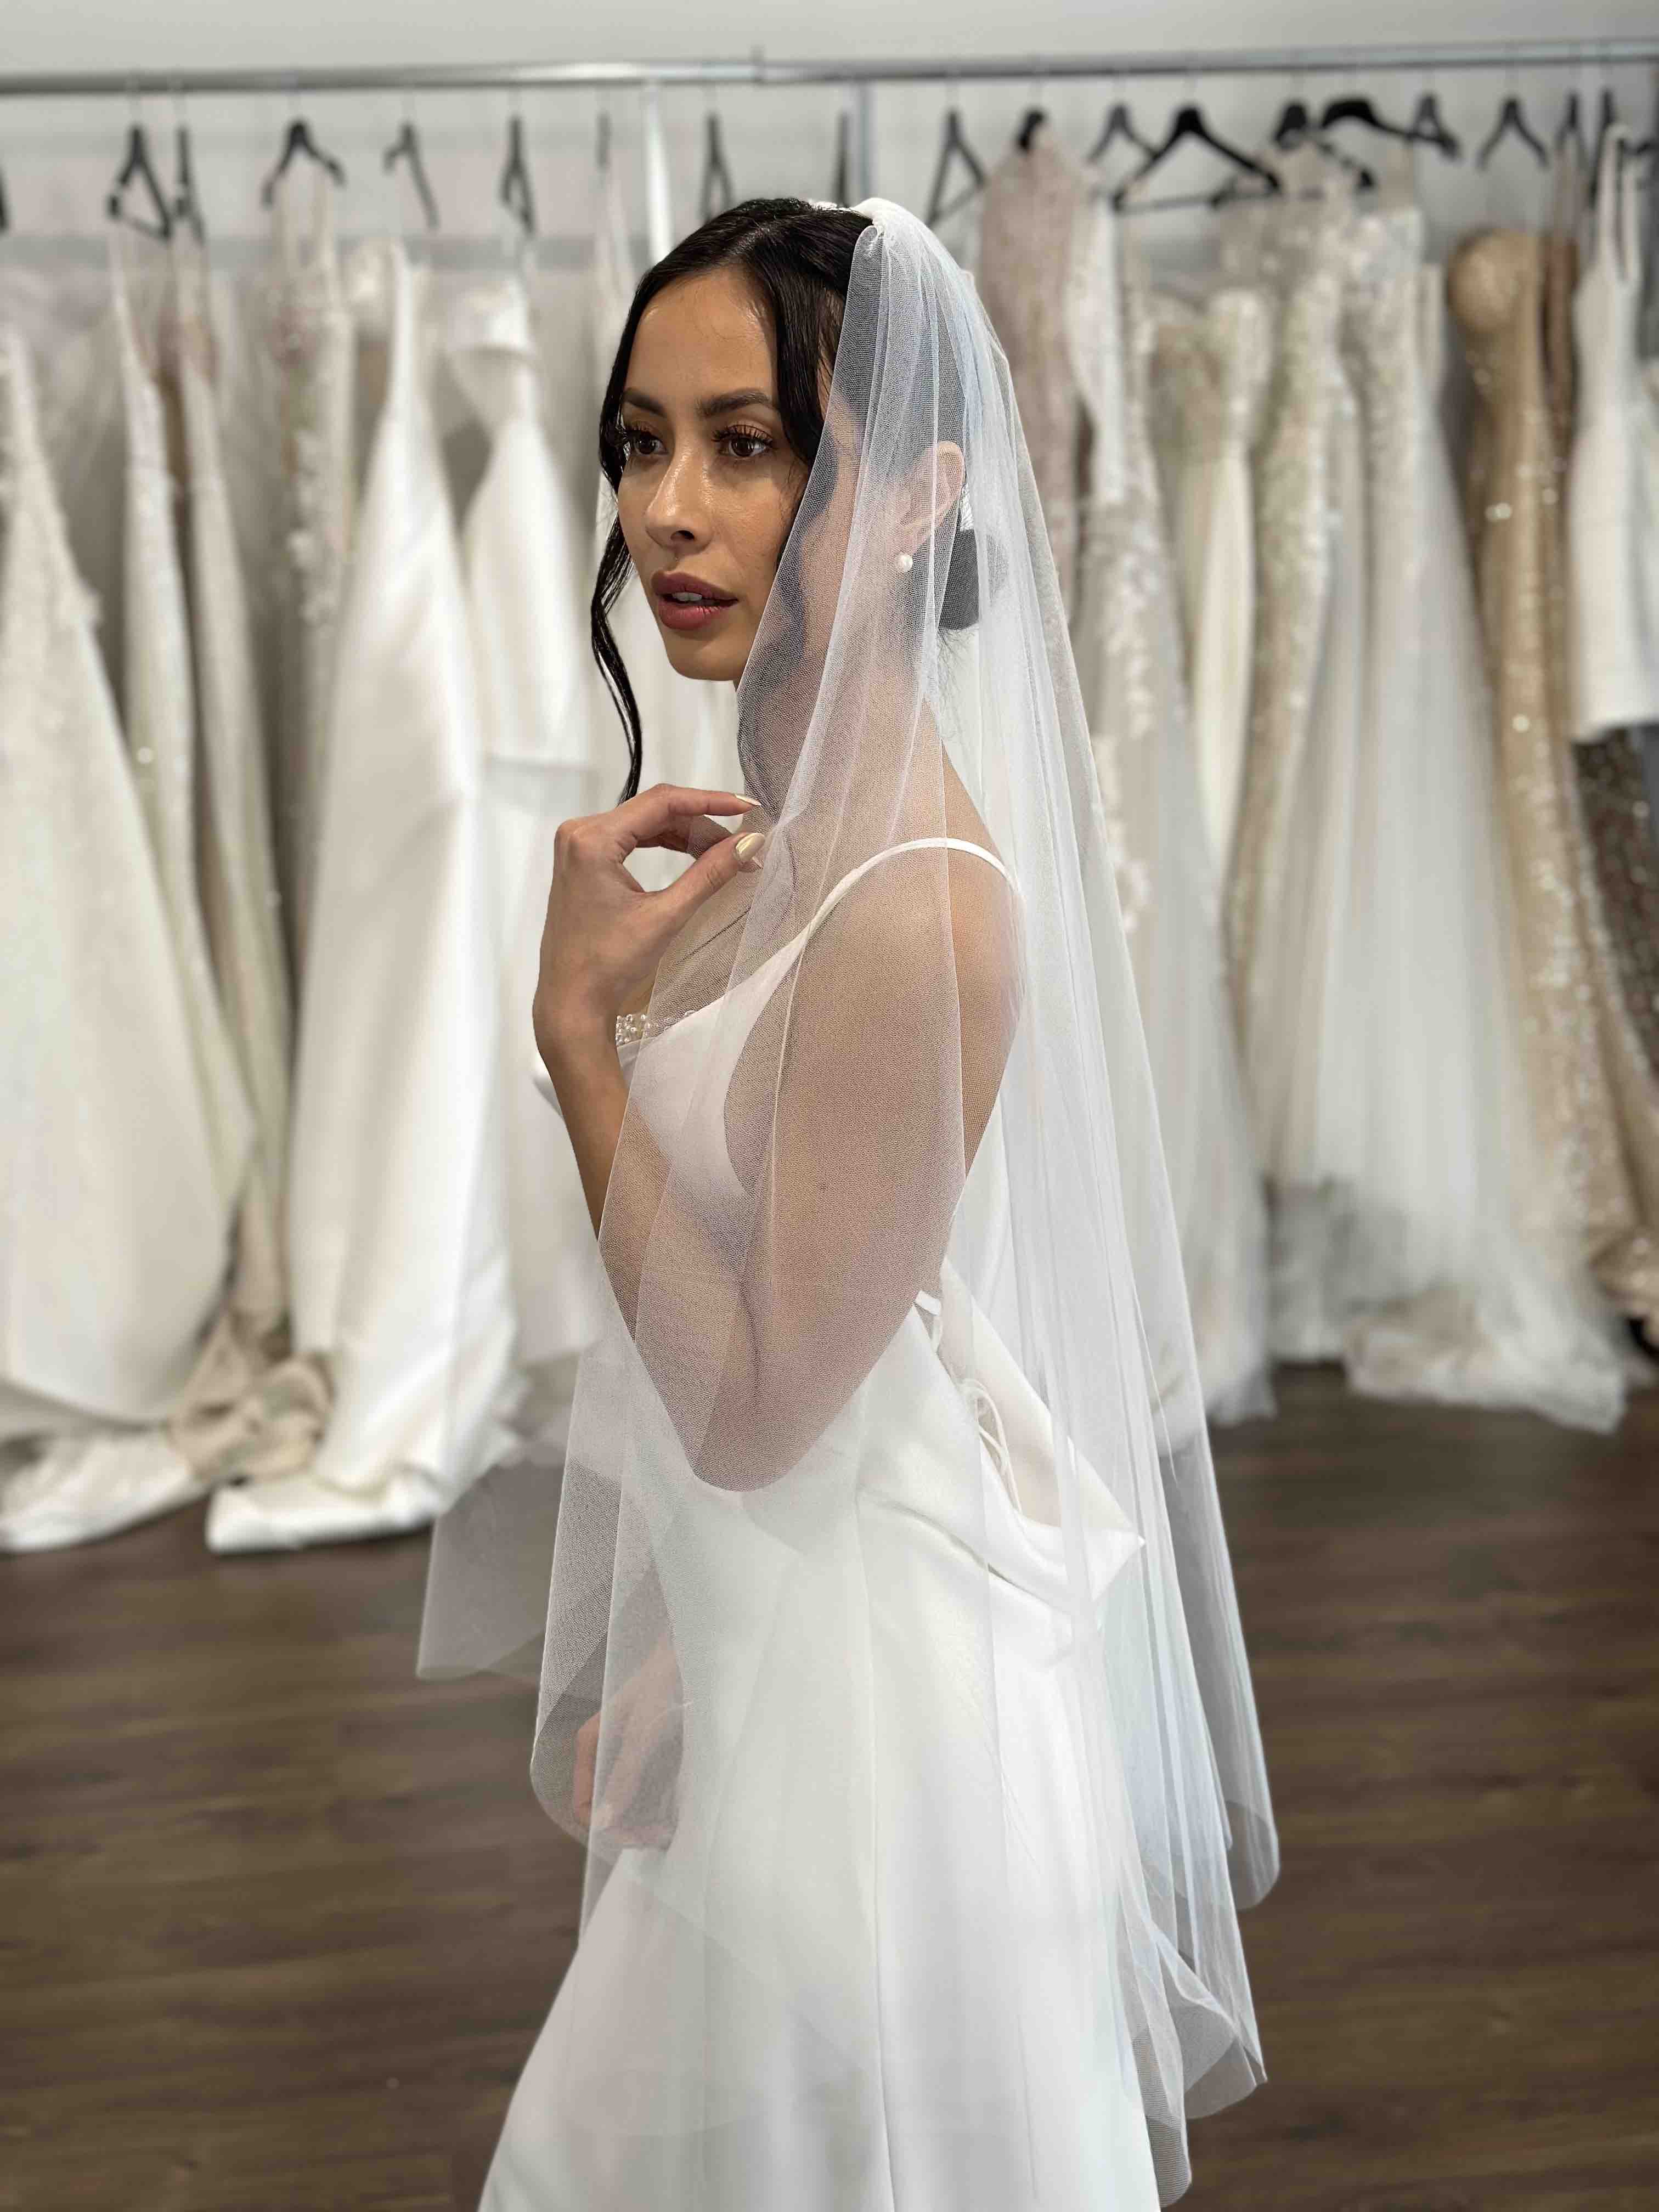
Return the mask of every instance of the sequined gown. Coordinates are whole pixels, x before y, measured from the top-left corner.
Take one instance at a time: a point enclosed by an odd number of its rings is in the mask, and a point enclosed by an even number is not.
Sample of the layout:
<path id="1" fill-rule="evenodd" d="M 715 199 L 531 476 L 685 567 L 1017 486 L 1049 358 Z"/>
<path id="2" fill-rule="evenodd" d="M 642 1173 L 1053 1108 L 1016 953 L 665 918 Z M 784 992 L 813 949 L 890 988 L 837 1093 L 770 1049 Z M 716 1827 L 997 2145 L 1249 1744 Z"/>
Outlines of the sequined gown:
<path id="1" fill-rule="evenodd" d="M 279 182 L 276 196 L 271 259 L 259 283 L 256 308 L 264 353 L 266 399 L 277 465 L 272 488 L 276 539 L 270 550 L 270 586 L 277 604 L 276 740 L 272 775 L 276 845 L 295 997 L 301 995 L 318 855 L 336 640 L 355 507 L 355 327 L 342 286 L 335 234 L 334 185 L 320 169 L 302 174 L 297 167 Z M 308 235 L 302 234 L 297 199 L 308 185 L 313 195 Z"/>
<path id="2" fill-rule="evenodd" d="M 1204 826 L 1182 671 L 1176 586 L 1148 422 L 1148 398 L 1158 345 L 1159 311 L 1135 262 L 1127 258 L 1118 301 L 1101 296 L 1100 288 L 1118 283 L 1115 258 L 1104 252 L 1084 256 L 1096 289 L 1073 286 L 1068 301 L 1072 361 L 1092 416 L 1096 454 L 1116 451 L 1121 465 L 1095 483 L 1085 524 L 1075 626 L 1079 685 L 1089 720 L 1124 923 L 1152 1066 L 1160 1132 L 1176 1210 L 1205 1401 L 1212 1419 L 1230 1420 L 1272 1409 L 1267 1374 L 1267 1216 L 1239 1068 L 1221 946 L 1218 891 Z M 1091 225 L 1110 223 L 1103 202 L 1096 204 Z"/>
<path id="3" fill-rule="evenodd" d="M 254 1124 L 253 1151 L 238 1218 L 231 1305 L 253 1341 L 269 1340 L 286 1320 L 288 1298 L 283 1217 L 286 1183 L 292 1020 L 270 817 L 267 747 L 247 595 L 231 510 L 222 448 L 219 356 L 204 257 L 180 237 L 174 245 L 175 370 L 181 410 L 186 497 L 179 514 L 185 552 L 200 751 L 200 872 L 203 908 L 215 975 Z"/>
<path id="4" fill-rule="evenodd" d="M 1348 1071 L 1366 1015 L 1343 890 L 1351 875 L 1364 672 L 1364 465 L 1358 409 L 1339 344 L 1354 218 L 1346 196 L 1334 192 L 1278 206 L 1237 210 L 1223 239 L 1223 273 L 1267 289 L 1279 313 L 1277 360 L 1255 473 L 1257 617 L 1249 740 L 1227 897 L 1229 954 L 1248 1092 L 1272 1200 L 1271 1346 L 1279 1357 L 1328 1358 L 1339 1352 L 1339 1319 L 1326 1293 L 1335 1224 L 1328 1194 L 1353 1178 L 1364 1144 Z"/>
<path id="5" fill-rule="evenodd" d="M 1198 307 L 1165 293 L 1157 299 L 1157 357 L 1151 396 L 1180 591 L 1194 743 L 1205 823 L 1217 879 L 1224 882 L 1229 870 L 1249 734 L 1255 606 L 1255 548 L 1249 457 L 1258 433 L 1273 361 L 1273 317 L 1261 294 L 1244 287 L 1226 285 Z"/>
<path id="6" fill-rule="evenodd" d="M 1341 340 L 1364 432 L 1366 608 L 1364 700 L 1343 933 L 1364 983 L 1364 1021 L 1351 1033 L 1348 1122 L 1358 1141 L 1349 1179 L 1327 1199 L 1335 1220 L 1322 1290 L 1352 1385 L 1377 1395 L 1525 1407 L 1577 1425 L 1607 1427 L 1622 1402 L 1617 1361 L 1578 1255 L 1527 1222 L 1538 1171 L 1521 1064 L 1522 1008 L 1508 924 L 1510 902 L 1493 774 L 1480 629 L 1438 404 L 1444 351 L 1441 273 L 1423 263 L 1424 216 L 1413 204 L 1362 213 L 1353 224 Z"/>
<path id="7" fill-rule="evenodd" d="M 1088 198 L 1087 179 L 1043 126 L 1034 134 L 1028 151 L 1012 147 L 988 179 L 981 213 L 978 285 L 988 314 L 1008 358 L 1031 464 L 1068 616 L 1077 605 L 1079 514 L 1079 445 L 1084 420 L 1081 397 L 1065 340 L 1065 304 L 1074 241 Z"/>
<path id="8" fill-rule="evenodd" d="M 1546 244 L 1534 234 L 1498 230 L 1476 234 L 1461 245 L 1448 270 L 1449 297 L 1466 343 L 1479 401 L 1468 459 L 1465 514 L 1474 560 L 1492 696 L 1496 755 L 1516 910 L 1529 1086 L 1547 1184 L 1537 1193 L 1539 1210 L 1569 1224 L 1607 1292 L 1629 1314 L 1654 1312 L 1659 1256 L 1642 1223 L 1620 1124 L 1617 1024 L 1607 1021 L 1618 988 L 1594 882 L 1575 775 L 1569 762 L 1559 483 L 1542 344 Z"/>

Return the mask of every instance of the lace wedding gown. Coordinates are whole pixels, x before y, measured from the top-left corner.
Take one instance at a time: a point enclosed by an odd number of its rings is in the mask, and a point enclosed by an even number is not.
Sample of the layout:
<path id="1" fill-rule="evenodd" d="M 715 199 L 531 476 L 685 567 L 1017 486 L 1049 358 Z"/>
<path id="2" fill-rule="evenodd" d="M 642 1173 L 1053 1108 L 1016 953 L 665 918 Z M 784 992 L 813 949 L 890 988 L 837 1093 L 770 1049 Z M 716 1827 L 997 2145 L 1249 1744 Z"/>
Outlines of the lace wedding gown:
<path id="1" fill-rule="evenodd" d="M 17 331 L 0 333 L 0 750 L 8 769 L 0 796 L 0 1026 L 6 1038 L 6 1080 L 0 1087 L 0 1185 L 8 1194 L 7 1232 L 0 1245 L 0 1441 L 64 1431 L 0 1496 L 0 1548 L 39 1548 L 106 1534 L 198 1494 L 196 1473 L 164 1437 L 124 1426 L 163 1418 L 187 1389 L 224 1284 L 228 1219 L 222 1130 L 211 1126 L 196 1029 L 160 877 L 94 633 L 93 601 L 76 572 L 42 441 L 31 362 Z"/>
<path id="2" fill-rule="evenodd" d="M 420 277 L 395 245 L 365 248 L 351 274 L 366 330 L 386 336 L 387 373 L 335 644 L 335 681 L 295 1084 L 289 1214 L 295 1352 L 326 1365 L 334 1406 L 311 1468 L 216 1493 L 208 1540 L 218 1551 L 288 1547 L 427 1524 L 444 1502 L 440 1469 L 464 1482 L 504 1440 L 499 1420 L 512 1395 L 513 1301 L 496 1053 L 499 975 L 483 812 L 479 714 L 460 564 L 427 394 Z"/>
<path id="3" fill-rule="evenodd" d="M 1267 1216 L 1241 1080 L 1222 951 L 1217 878 L 1206 842 L 1182 670 L 1176 587 L 1147 419 L 1160 315 L 1127 245 L 1111 249 L 1112 216 L 1099 201 L 1086 217 L 1067 300 L 1070 359 L 1093 422 L 1095 454 L 1117 450 L 1121 466 L 1097 478 L 1085 522 L 1075 625 L 1079 678 L 1090 726 L 1124 923 L 1149 1051 L 1206 1404 L 1212 1419 L 1235 1419 L 1272 1408 L 1267 1372 Z"/>
<path id="4" fill-rule="evenodd" d="M 1018 1512 L 1007 1486 L 1009 1449 L 1043 1407 L 947 1263 L 940 1302 L 918 1300 L 849 1405 L 775 1491 L 732 1498 L 708 1542 L 672 1547 L 663 1591 L 691 1674 L 680 1692 L 700 1731 L 688 1733 L 674 1833 L 665 1848 L 622 1851 L 514 2090 L 480 2212 L 636 2212 L 692 2204 L 729 2212 L 870 2212 L 898 2203 L 969 2212 L 1152 2212 L 1159 2195 L 1122 2021 L 1103 2000 L 1116 1989 L 1115 1917 L 1078 1800 L 1079 1714 L 1066 1663 L 1060 1533 Z M 724 1093 L 694 1084 L 700 1026 L 721 1003 L 619 1047 L 634 1094 L 662 1141 L 672 1141 L 710 1221 L 748 1200 L 728 1153 Z M 1008 1850 L 1004 1810 L 970 1784 L 977 1761 L 958 1736 L 981 1726 L 951 1682 L 959 1640 L 990 1592 L 994 1621 L 996 1715 L 1008 1801 L 1030 1811 Z M 979 1899 L 989 1882 L 1019 1915 L 1018 2017 L 978 2016 Z M 861 1567 L 851 1578 L 821 1555 L 823 1499 L 846 1482 L 848 1455 L 857 1454 Z M 750 1030 L 861 867 L 836 888 L 811 923 L 742 984 Z M 872 1897 L 848 1880 L 845 1804 L 819 1802 L 855 1778 L 869 1794 Z M 884 2051 L 937 2052 L 945 2075 L 958 2048 L 981 2067 L 1000 2051 L 1006 2072 L 993 2080 L 884 2078 Z M 1100 1588 L 1134 1557 L 1141 1540 L 1105 1496 L 1087 1540 Z M 1020 2172 L 1010 2173 L 988 2103 L 1018 2078 L 1031 2087 Z M 868 1679 L 814 1695 L 801 1672 L 838 1650 L 868 1654 Z M 957 1434 L 965 1411 L 982 1437 L 983 1498 L 963 1496 Z M 767 1868 L 793 1870 L 788 1891 L 748 1879 L 759 1839 Z M 816 1738 L 809 1766 L 791 1754 L 807 1696 Z M 743 1778 L 738 1798 L 704 1786 L 698 1742 L 709 1747 L 708 1773 Z M 671 2104 L 641 2105 L 632 2083 L 678 2085 Z M 875 2012 L 866 2012 L 872 1927 L 881 1944 Z M 786 1632 L 779 1622 L 778 1562 L 793 1559 Z M 872 1601 L 894 1632 L 872 1642 L 861 1624 Z M 688 1469 L 662 1477 L 669 1516 Z M 994 2154 L 974 2156 L 976 2119 Z"/>

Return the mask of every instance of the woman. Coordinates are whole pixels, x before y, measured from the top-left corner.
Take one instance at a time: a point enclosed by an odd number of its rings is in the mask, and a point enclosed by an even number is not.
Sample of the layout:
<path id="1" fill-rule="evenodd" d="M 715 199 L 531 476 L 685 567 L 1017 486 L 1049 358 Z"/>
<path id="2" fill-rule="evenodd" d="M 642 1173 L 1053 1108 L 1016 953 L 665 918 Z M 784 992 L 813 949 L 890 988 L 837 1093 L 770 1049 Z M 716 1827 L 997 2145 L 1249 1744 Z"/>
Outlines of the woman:
<path id="1" fill-rule="evenodd" d="M 994 2212 L 1152 2206 L 1187 2186 L 1186 2118 L 1244 2095 L 1264 2077 L 1236 1915 L 1273 1881 L 1277 1845 L 1206 1434 L 1170 1206 L 1085 724 L 1006 366 L 969 283 L 920 222 L 879 200 L 854 210 L 751 201 L 705 224 L 641 281 L 605 397 L 599 442 L 618 515 L 595 593 L 595 642 L 629 728 L 633 765 L 618 807 L 557 829 L 534 1013 L 538 1045 L 578 1159 L 607 1285 L 605 1326 L 581 1360 L 562 1457 L 532 1777 L 545 1806 L 588 1847 L 580 1948 L 515 2093 L 483 2198 L 489 2211 Z M 549 1493 L 534 1451 L 465 1498 L 436 1532 L 422 1670 L 496 1657 L 526 1639 L 528 1536 Z M 632 563 L 678 671 L 737 685 L 746 793 L 639 787 L 644 737 L 604 617 Z M 624 863 L 642 845 L 694 856 L 669 890 L 641 891 Z"/>

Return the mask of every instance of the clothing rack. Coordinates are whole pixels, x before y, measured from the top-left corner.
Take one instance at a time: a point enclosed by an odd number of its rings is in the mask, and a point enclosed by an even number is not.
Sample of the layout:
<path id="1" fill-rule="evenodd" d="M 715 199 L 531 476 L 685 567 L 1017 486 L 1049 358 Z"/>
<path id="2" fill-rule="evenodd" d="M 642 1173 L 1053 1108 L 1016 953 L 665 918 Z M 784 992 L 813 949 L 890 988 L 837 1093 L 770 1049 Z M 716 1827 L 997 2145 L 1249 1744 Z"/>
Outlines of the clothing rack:
<path id="1" fill-rule="evenodd" d="M 0 75 L 0 98 L 76 98 L 399 92 L 407 94 L 489 90 L 626 89 L 650 85 L 741 86 L 872 85 L 902 82 L 1266 76 L 1285 76 L 1464 70 L 1577 70 L 1659 62 L 1659 34 L 1645 37 L 1431 46 L 1219 49 L 987 58 L 771 60 L 758 48 L 746 59 L 637 63 L 609 61 L 381 64 L 289 69 L 204 68 Z"/>

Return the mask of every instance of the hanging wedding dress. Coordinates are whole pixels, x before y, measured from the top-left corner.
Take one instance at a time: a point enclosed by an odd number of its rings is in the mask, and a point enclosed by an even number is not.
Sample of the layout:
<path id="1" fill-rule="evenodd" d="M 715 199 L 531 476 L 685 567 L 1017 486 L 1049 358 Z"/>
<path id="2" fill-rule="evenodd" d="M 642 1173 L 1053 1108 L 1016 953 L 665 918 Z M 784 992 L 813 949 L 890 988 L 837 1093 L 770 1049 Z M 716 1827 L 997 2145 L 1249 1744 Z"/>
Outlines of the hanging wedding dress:
<path id="1" fill-rule="evenodd" d="M 1229 950 L 1246 1086 L 1271 1202 L 1270 1349 L 1285 1359 L 1338 1357 L 1343 1315 L 1331 1291 L 1342 1216 L 1339 1196 L 1356 1171 L 1362 1145 L 1359 1104 L 1347 1078 L 1364 1024 L 1366 981 L 1347 923 L 1364 683 L 1366 487 L 1362 423 L 1340 343 L 1355 220 L 1349 191 L 1311 149 L 1285 160 L 1285 201 L 1235 206 L 1222 237 L 1223 281 L 1265 291 L 1276 303 L 1276 364 L 1255 469 L 1257 625 L 1249 738 L 1227 894 Z"/>
<path id="2" fill-rule="evenodd" d="M 253 1121 L 213 972 L 198 881 L 195 704 L 184 582 L 175 533 L 171 472 L 162 398 L 139 331 L 118 243 L 112 233 L 112 285 L 127 442 L 124 571 L 126 733 L 140 804 L 146 817 L 185 995 L 207 1117 L 210 1155 L 226 1217 L 226 1253 L 252 1150 Z"/>
<path id="3" fill-rule="evenodd" d="M 1659 418 L 1641 374 L 1636 344 L 1642 275 L 1637 166 L 1625 125 L 1614 125 L 1602 142 L 1595 203 L 1595 245 L 1571 300 L 1578 370 L 1568 484 L 1567 532 L 1572 733 L 1582 738 L 1659 719 Z"/>
<path id="4" fill-rule="evenodd" d="M 1013 373 L 1035 477 L 1069 617 L 1076 609 L 1079 522 L 1079 442 L 1085 416 L 1066 341 L 1064 318 L 1073 256 L 1088 198 L 1088 180 L 1075 161 L 1056 144 L 1046 121 L 1032 131 L 1029 146 L 1012 145 L 988 178 L 981 203 L 978 287 Z"/>
<path id="5" fill-rule="evenodd" d="M 544 1805 L 587 1845 L 579 1948 L 515 2090 L 483 2197 L 488 2212 L 1148 2212 L 1189 2185 L 1188 2118 L 1247 2095 L 1263 2073 L 1237 1919 L 1274 1881 L 1278 1852 L 1209 1450 L 1151 1085 L 1056 577 L 1001 352 L 963 276 L 918 220 L 879 200 L 863 208 L 823 439 L 742 683 L 743 769 L 770 827 L 743 924 L 661 965 L 636 1051 L 622 1031 L 617 1070 L 628 1087 L 600 1231 L 605 1322 L 582 1358 L 539 1607 L 524 1570 L 524 1525 L 486 1480 L 434 1530 L 422 1672 L 510 1660 L 541 1679 L 532 1774 Z M 896 574 L 899 492 L 933 455 L 933 532 Z M 472 1553 L 460 1596 L 444 1571 L 451 1539 Z M 593 1749 L 593 1819 L 576 1798 L 585 1746 Z M 803 649 L 795 613 L 832 617 Z"/>
<path id="6" fill-rule="evenodd" d="M 217 337 L 211 318 L 206 259 L 179 239 L 174 246 L 176 366 L 183 420 L 191 630 L 201 743 L 201 901 L 215 975 L 254 1124 L 252 1154 L 238 1219 L 231 1304 L 253 1344 L 268 1344 L 285 1320 L 288 1304 L 283 1225 L 292 1025 L 271 832 L 267 757 L 247 599 L 226 481 L 222 446 Z"/>
<path id="7" fill-rule="evenodd" d="M 1596 956 L 1599 931 L 1577 785 L 1569 763 L 1557 471 L 1542 348 L 1545 241 L 1529 232 L 1487 230 L 1464 240 L 1449 264 L 1447 291 L 1470 359 L 1479 404 L 1468 455 L 1465 514 L 1474 554 L 1492 709 L 1498 780 L 1516 906 L 1528 1078 L 1541 1170 L 1552 1187 L 1538 1194 L 1540 1213 L 1571 1224 L 1607 1294 L 1629 1315 L 1654 1312 L 1659 1255 L 1640 1223 L 1613 1087 L 1622 1073 L 1604 1031 L 1612 960 Z"/>
<path id="8" fill-rule="evenodd" d="M 717 790 L 738 788 L 736 696 L 732 687 L 693 682 L 679 674 L 667 660 L 659 625 L 635 572 L 631 569 L 608 619 L 641 711 L 643 750 L 641 786 L 661 781 Z M 619 169 L 607 131 L 596 172 L 592 321 L 596 389 L 604 394 L 636 283 Z M 621 724 L 605 694 L 597 692 L 601 726 L 612 733 L 611 748 L 599 753 L 615 761 L 615 774 L 607 778 L 606 803 L 613 803 L 623 783 L 626 764 Z M 630 869 L 647 889 L 660 889 L 682 872 L 683 860 L 665 852 L 644 852 L 635 856 Z M 617 514 L 614 495 L 601 479 L 592 563 L 594 570 Z M 659 162 L 653 172 L 653 228 L 662 222 L 665 171 Z"/>
<path id="9" fill-rule="evenodd" d="M 1344 349 L 1365 426 L 1368 491 L 1366 674 L 1346 933 L 1368 988 L 1348 1069 L 1360 1144 L 1340 1200 L 1329 1291 L 1350 1382 L 1374 1394 L 1523 1407 L 1586 1427 L 1610 1427 L 1622 1406 L 1618 1360 L 1565 1224 L 1532 1212 L 1541 1181 L 1523 1094 L 1520 1001 L 1511 955 L 1511 899 L 1502 848 L 1477 616 L 1438 409 L 1444 349 L 1440 272 L 1423 264 L 1424 217 L 1413 202 L 1397 199 L 1358 217 L 1344 313 Z"/>
<path id="10" fill-rule="evenodd" d="M 356 480 L 354 416 L 356 331 L 343 290 L 335 235 L 335 186 L 325 171 L 296 165 L 276 182 L 270 262 L 256 290 L 266 383 L 265 410 L 273 432 L 277 541 L 271 548 L 271 586 L 277 599 L 277 712 L 272 778 L 276 854 L 295 1000 L 305 968 L 326 769 L 337 633 L 352 534 Z M 308 185 L 313 198 L 309 236 L 301 235 L 298 201 Z"/>
<path id="11" fill-rule="evenodd" d="M 1091 479 L 1078 582 L 1077 660 L 1153 1079 L 1206 1404 L 1212 1420 L 1233 1420 L 1272 1410 L 1267 1355 L 1267 1217 L 1240 1076 L 1222 951 L 1216 874 L 1206 844 L 1181 664 L 1176 589 L 1146 416 L 1161 321 L 1144 274 L 1100 198 L 1083 217 L 1066 299 L 1070 361 L 1092 424 L 1092 455 L 1105 465 Z"/>
<path id="12" fill-rule="evenodd" d="M 289 1214 L 295 1349 L 328 1368 L 333 1407 L 312 1468 L 216 1492 L 209 1515 L 208 1541 L 217 1551 L 286 1547 L 422 1526 L 499 1443 L 514 1389 L 513 1280 L 507 1225 L 495 1004 L 500 985 L 483 814 L 478 707 L 459 562 L 427 394 L 421 279 L 396 244 L 365 248 L 352 273 L 366 330 L 386 336 L 386 388 L 362 500 L 335 647 L 335 684 L 294 1091 Z"/>
<path id="13" fill-rule="evenodd" d="M 33 1549 L 88 1540 L 183 1504 L 201 1491 L 196 1471 L 162 1434 L 106 1425 L 158 1421 L 188 1393 L 223 1288 L 228 1255 L 227 1126 L 210 1121 L 195 1000 L 186 993 L 170 914 L 94 635 L 93 603 L 75 568 L 42 441 L 31 367 L 21 335 L 0 331 L 0 981 L 6 1081 L 0 1087 L 0 1188 L 7 1192 L 7 1232 L 0 1246 L 0 1440 L 63 1432 L 0 1492 L 0 1549 Z"/>
<path id="14" fill-rule="evenodd" d="M 1149 391 L 1179 585 L 1200 796 L 1217 882 L 1228 878 L 1249 736 L 1255 608 L 1255 556 L 1250 469 L 1273 364 L 1273 320 L 1262 295 L 1247 287 L 1224 284 L 1200 307 L 1163 292 L 1156 299 L 1157 361 Z"/>
<path id="15" fill-rule="evenodd" d="M 540 824 L 550 807 L 565 817 L 604 809 L 613 798 L 593 757 L 601 708 L 586 618 L 590 534 L 555 471 L 542 422 L 536 354 L 525 289 L 514 277 L 462 293 L 449 315 L 447 356 L 452 370 L 491 441 L 489 465 L 467 511 L 461 546 L 484 763 L 483 784 L 501 985 L 501 1085 L 519 1362 L 556 1395 L 568 1395 L 574 1353 L 598 1332 L 597 1256 L 575 1160 L 562 1124 L 547 1114 L 532 1080 L 538 1065 L 526 1011 L 534 992 L 548 886 L 540 875 Z"/>

